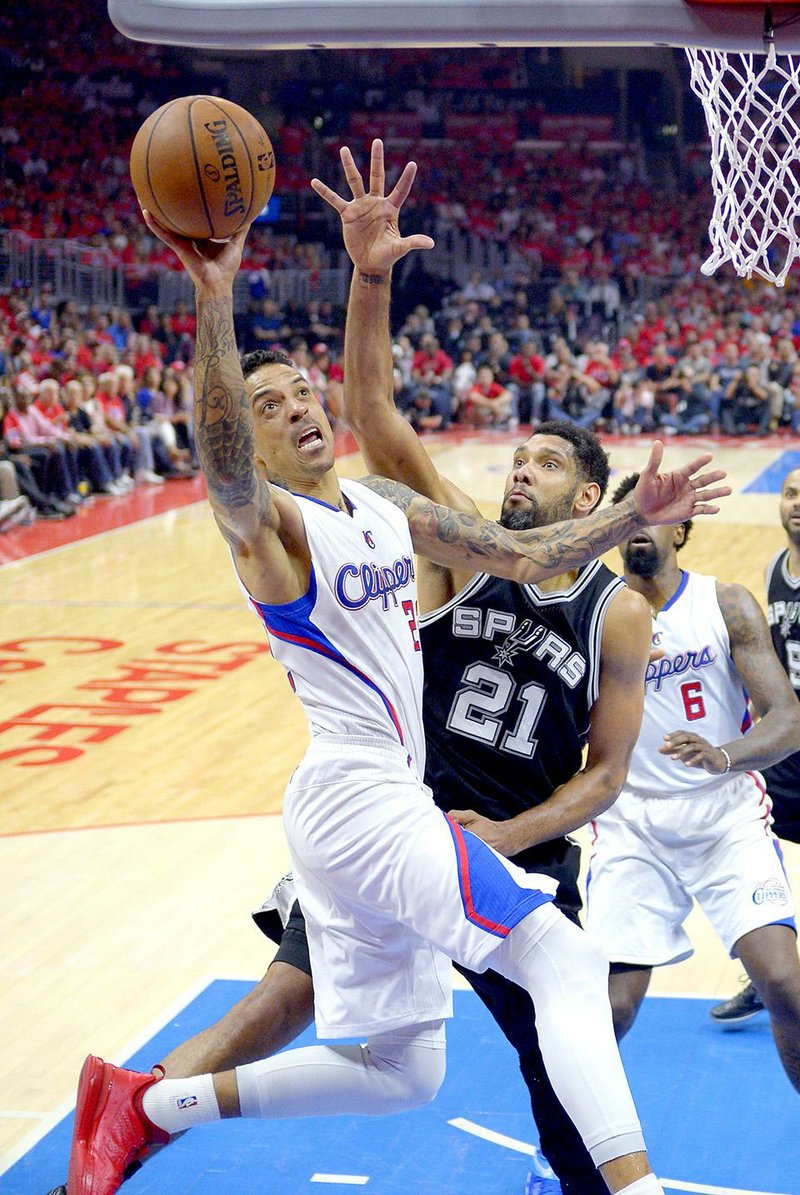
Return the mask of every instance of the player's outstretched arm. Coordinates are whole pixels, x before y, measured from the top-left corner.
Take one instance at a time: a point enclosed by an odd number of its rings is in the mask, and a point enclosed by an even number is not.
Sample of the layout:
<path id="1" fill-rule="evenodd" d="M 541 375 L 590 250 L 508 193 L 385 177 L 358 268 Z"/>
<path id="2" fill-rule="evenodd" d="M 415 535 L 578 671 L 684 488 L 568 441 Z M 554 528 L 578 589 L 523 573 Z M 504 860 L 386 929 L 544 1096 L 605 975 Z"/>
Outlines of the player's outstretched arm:
<path id="1" fill-rule="evenodd" d="M 252 415 L 246 393 L 235 336 L 233 313 L 233 282 L 239 266 L 248 229 L 244 228 L 227 242 L 193 241 L 174 234 L 160 226 L 148 212 L 142 213 L 149 228 L 177 254 L 196 287 L 197 331 L 195 374 L 194 429 L 198 454 L 205 477 L 212 507 L 225 537 L 251 539 L 254 529 L 272 517 L 270 487 L 255 468 Z"/>
<path id="2" fill-rule="evenodd" d="M 746 588 L 738 584 L 717 582 L 717 596 L 730 639 L 732 657 L 759 720 L 744 736 L 728 743 L 712 744 L 698 734 L 680 730 L 667 734 L 660 752 L 691 767 L 701 768 L 712 774 L 763 768 L 779 762 L 797 750 L 800 739 L 800 707 L 790 682 L 775 652 L 765 617 L 755 598 Z"/>
<path id="3" fill-rule="evenodd" d="M 423 556 L 449 568 L 482 570 L 521 583 L 532 583 L 582 566 L 633 535 L 640 527 L 661 523 L 676 523 L 701 514 L 717 513 L 712 500 L 729 492 L 727 488 L 714 485 L 725 473 L 696 474 L 711 458 L 704 456 L 676 473 L 663 475 L 656 470 L 661 458 L 661 444 L 656 445 L 635 489 L 622 501 L 576 520 L 558 522 L 542 528 L 513 532 L 476 514 L 458 512 L 422 497 L 405 485 L 379 477 L 368 477 L 362 482 L 406 512 L 415 549 Z"/>
<path id="4" fill-rule="evenodd" d="M 233 282 L 240 265 L 248 228 L 244 228 L 226 242 L 194 241 L 170 233 L 143 211 L 148 228 L 175 252 L 195 284 L 198 323 L 195 371 L 194 430 L 197 449 L 216 522 L 235 555 L 239 572 L 250 593 L 259 600 L 278 603 L 292 600 L 304 592 L 304 577 L 308 562 L 302 558 L 303 537 L 301 519 L 287 499 L 275 498 L 267 479 L 256 466 L 252 412 L 246 389 L 236 342 L 233 315 Z M 282 536 L 294 546 L 292 559 L 284 546 Z"/>
<path id="5" fill-rule="evenodd" d="M 435 501 L 462 510 L 475 511 L 474 502 L 440 475 L 417 435 L 395 406 L 390 328 L 391 267 L 411 250 L 433 248 L 433 239 L 422 234 L 401 237 L 398 224 L 400 211 L 411 189 L 416 173 L 416 163 L 408 162 L 390 194 L 386 196 L 383 144 L 377 139 L 372 142 L 368 191 L 349 148 L 343 146 L 340 157 L 352 198 L 346 199 L 317 179 L 312 180 L 312 187 L 341 217 L 344 244 L 354 266 L 348 303 L 344 349 L 344 413 L 371 472 L 402 482 Z"/>

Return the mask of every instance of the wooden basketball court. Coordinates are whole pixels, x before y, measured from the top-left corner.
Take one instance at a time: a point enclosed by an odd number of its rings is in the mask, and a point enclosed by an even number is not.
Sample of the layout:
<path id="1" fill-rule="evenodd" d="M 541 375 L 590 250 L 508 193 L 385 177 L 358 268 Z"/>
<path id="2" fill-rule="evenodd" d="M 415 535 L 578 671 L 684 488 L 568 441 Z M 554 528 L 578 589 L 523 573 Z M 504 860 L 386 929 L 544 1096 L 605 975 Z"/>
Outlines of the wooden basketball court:
<path id="1" fill-rule="evenodd" d="M 56 528 L 15 531 L 0 539 L 1 638 L 0 861 L 6 918 L 0 1009 L 5 1030 L 0 1117 L 0 1172 L 70 1106 L 80 1063 L 88 1050 L 120 1060 L 209 978 L 260 977 L 272 952 L 248 918 L 288 863 L 279 818 L 283 787 L 306 743 L 303 717 L 281 670 L 269 656 L 262 629 L 243 603 L 227 553 L 197 482 L 103 504 Z M 735 488 L 719 517 L 699 521 L 681 559 L 685 567 L 745 583 L 763 601 L 763 565 L 785 542 L 776 511 L 779 477 L 800 463 L 800 444 L 777 438 L 712 448 Z M 478 498 L 487 516 L 496 516 L 513 443 L 507 436 L 456 436 L 428 442 L 442 471 Z M 656 974 L 653 991 L 723 997 L 735 990 L 740 972 L 696 913 L 688 927 L 698 950 L 691 961 Z M 647 442 L 633 439 L 608 442 L 616 479 L 645 462 Z M 698 453 L 700 441 L 667 444 L 667 462 L 681 463 Z M 800 848 L 789 846 L 785 854 L 796 892 L 800 892 Z M 359 477 L 364 470 L 357 454 L 339 458 L 343 476 Z"/>

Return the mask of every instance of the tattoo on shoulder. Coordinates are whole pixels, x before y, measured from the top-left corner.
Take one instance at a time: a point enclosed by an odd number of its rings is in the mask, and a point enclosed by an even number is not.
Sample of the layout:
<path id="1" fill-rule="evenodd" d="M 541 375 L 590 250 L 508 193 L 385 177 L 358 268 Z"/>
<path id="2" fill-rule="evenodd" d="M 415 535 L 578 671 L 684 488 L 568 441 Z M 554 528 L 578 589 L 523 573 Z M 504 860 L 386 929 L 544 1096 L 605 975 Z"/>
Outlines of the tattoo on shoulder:
<path id="1" fill-rule="evenodd" d="M 741 584 L 717 582 L 717 598 L 728 630 L 732 645 L 752 644 L 760 640 L 766 627 L 765 618 L 754 596 Z"/>
<path id="2" fill-rule="evenodd" d="M 420 496 L 406 485 L 377 475 L 370 475 L 361 479 L 361 484 L 380 496 L 386 499 L 406 512 L 412 501 Z"/>

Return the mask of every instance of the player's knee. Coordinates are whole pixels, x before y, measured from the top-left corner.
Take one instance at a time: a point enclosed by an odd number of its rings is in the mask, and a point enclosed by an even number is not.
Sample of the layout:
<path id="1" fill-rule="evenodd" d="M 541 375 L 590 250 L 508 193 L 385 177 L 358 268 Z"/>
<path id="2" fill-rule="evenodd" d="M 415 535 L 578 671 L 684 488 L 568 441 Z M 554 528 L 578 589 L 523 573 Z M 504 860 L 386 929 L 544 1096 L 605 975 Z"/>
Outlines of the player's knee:
<path id="1" fill-rule="evenodd" d="M 782 1015 L 800 1018 L 800 967 L 795 960 L 780 961 L 771 960 L 764 974 L 758 976 L 757 989 L 768 1010 L 774 1015 Z"/>
<path id="2" fill-rule="evenodd" d="M 383 1076 L 383 1106 L 378 1110 L 383 1114 L 410 1110 L 431 1102 L 437 1094 L 443 1082 L 446 1066 L 446 1055 L 444 1045 L 444 1034 L 442 1029 L 441 1036 L 426 1036 L 423 1041 L 398 1041 L 390 1039 L 377 1043 L 373 1041 L 369 1046 L 370 1061 Z"/>
<path id="3" fill-rule="evenodd" d="M 609 978 L 609 991 L 615 1035 L 618 1041 L 622 1039 L 632 1026 L 635 1020 L 643 998 L 644 992 L 640 989 L 637 972 L 612 973 Z"/>

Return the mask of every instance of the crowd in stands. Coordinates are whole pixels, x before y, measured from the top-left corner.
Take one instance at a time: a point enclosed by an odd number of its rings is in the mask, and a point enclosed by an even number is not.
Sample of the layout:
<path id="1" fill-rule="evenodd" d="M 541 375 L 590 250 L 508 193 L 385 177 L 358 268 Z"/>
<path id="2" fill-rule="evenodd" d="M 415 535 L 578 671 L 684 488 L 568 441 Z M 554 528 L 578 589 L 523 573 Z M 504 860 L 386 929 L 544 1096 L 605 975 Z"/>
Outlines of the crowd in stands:
<path id="1" fill-rule="evenodd" d="M 555 417 L 609 433 L 764 435 L 778 431 L 800 433 L 800 297 L 795 289 L 747 286 L 734 279 L 684 283 L 638 311 L 622 303 L 612 325 L 597 311 L 578 270 L 571 267 L 551 290 L 544 311 L 537 308 L 538 283 L 518 277 L 506 282 L 473 275 L 462 288 L 452 288 L 437 311 L 418 304 L 398 327 L 393 342 L 396 404 L 418 430 L 434 432 L 454 425 L 511 430 Z M 14 468 L 19 489 L 43 518 L 67 518 L 90 496 L 120 496 L 134 487 L 194 476 L 197 469 L 191 419 L 195 318 L 183 303 L 167 314 L 150 307 L 137 315 L 112 309 L 106 312 L 18 292 L 0 296 L 0 382 L 1 458 Z M 268 298 L 256 301 L 239 325 L 241 350 L 277 346 L 290 353 L 323 400 L 334 423 L 341 418 L 343 311 L 325 303 L 284 309 Z M 617 328 L 612 340 L 602 338 L 596 328 Z M 18 508 L 6 514 L 19 522 Z"/>
<path id="2" fill-rule="evenodd" d="M 276 345 L 291 353 L 322 397 L 334 421 L 341 418 L 343 310 L 331 302 L 279 303 L 269 277 L 284 266 L 313 272 L 339 259 L 339 219 L 308 187 L 312 174 L 339 181 L 338 149 L 349 142 L 362 165 L 372 135 L 384 135 L 390 174 L 414 157 L 420 174 L 403 212 L 404 228 L 430 233 L 445 251 L 468 240 L 498 246 L 500 266 L 462 279 L 427 271 L 423 253 L 398 274 L 394 351 L 396 404 L 419 430 L 435 432 L 453 425 L 511 429 L 556 416 L 608 433 L 759 435 L 800 429 L 800 297 L 793 277 L 784 290 L 699 274 L 709 205 L 706 151 L 652 160 L 643 135 L 626 144 L 594 141 L 588 132 L 547 144 L 552 96 L 574 103 L 559 57 L 526 50 L 409 51 L 279 55 L 254 107 L 276 140 L 279 195 L 292 198 L 290 231 L 255 225 L 248 239 L 243 267 L 250 280 L 250 310 L 240 322 L 241 351 Z M 188 51 L 131 43 L 114 31 L 102 6 L 49 5 L 32 24 L 22 0 L 10 0 L 0 13 L 0 227 L 32 239 L 69 238 L 125 269 L 127 308 L 84 307 L 15 281 L 0 296 L 0 526 L 34 517 L 67 518 L 92 496 L 120 496 L 135 487 L 193 475 L 197 468 L 191 426 L 195 318 L 183 303 L 160 311 L 142 280 L 179 263 L 143 226 L 128 177 L 128 147 L 139 124 L 160 102 L 187 90 Z M 614 132 L 614 81 L 610 76 L 596 85 L 587 116 Z"/>

